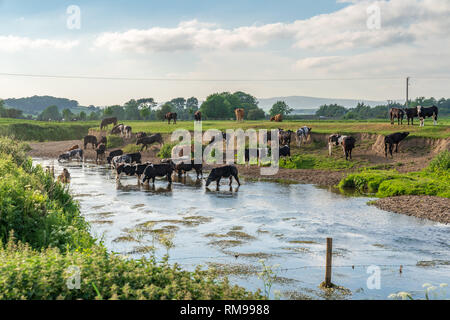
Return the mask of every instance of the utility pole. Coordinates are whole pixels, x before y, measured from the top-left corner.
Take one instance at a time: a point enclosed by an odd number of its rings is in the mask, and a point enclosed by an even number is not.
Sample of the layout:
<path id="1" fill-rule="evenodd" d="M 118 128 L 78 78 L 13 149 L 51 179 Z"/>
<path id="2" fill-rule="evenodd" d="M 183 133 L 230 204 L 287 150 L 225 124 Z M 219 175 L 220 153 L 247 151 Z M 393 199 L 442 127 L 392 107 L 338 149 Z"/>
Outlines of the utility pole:
<path id="1" fill-rule="evenodd" d="M 408 109 L 409 105 L 409 83 L 410 77 L 407 77 L 406 80 L 406 106 Z"/>

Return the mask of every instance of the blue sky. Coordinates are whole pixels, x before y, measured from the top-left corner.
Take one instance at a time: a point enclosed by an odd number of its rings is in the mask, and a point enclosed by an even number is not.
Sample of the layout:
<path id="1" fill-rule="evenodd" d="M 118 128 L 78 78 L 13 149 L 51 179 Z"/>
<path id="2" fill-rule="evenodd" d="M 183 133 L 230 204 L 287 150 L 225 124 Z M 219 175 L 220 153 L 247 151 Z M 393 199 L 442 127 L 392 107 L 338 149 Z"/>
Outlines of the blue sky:
<path id="1" fill-rule="evenodd" d="M 208 0 L 142 1 L 62 1 L 0 0 L 0 73 L 14 73 L 144 78 L 223 79 L 321 79 L 325 80 L 256 82 L 252 81 L 119 81 L 79 80 L 8 77 L 0 74 L 1 98 L 47 94 L 75 99 L 84 104 L 104 105 L 122 103 L 132 98 L 155 97 L 159 102 L 180 96 L 196 96 L 201 99 L 214 92 L 244 90 L 260 98 L 297 95 L 381 100 L 400 99 L 404 96 L 404 77 L 412 76 L 411 95 L 416 96 L 448 96 L 449 79 L 436 79 L 448 76 L 450 69 L 450 54 L 450 0 L 401 0 L 379 1 L 366 0 L 270 1 L 243 0 L 215 1 Z M 66 28 L 68 5 L 77 5 L 81 11 L 81 29 L 73 30 Z M 354 78 L 357 80 L 330 80 Z"/>

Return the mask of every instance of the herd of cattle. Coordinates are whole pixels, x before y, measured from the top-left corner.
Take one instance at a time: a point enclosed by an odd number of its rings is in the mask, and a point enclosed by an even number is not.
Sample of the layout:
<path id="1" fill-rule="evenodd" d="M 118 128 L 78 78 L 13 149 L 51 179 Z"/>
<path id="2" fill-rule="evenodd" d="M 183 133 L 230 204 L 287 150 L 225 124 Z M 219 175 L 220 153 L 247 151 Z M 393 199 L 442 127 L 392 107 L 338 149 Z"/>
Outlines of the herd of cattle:
<path id="1" fill-rule="evenodd" d="M 190 171 L 195 170 L 198 178 L 203 176 L 203 169 L 202 164 L 195 164 L 193 159 L 190 163 L 175 164 L 172 160 L 162 160 L 160 164 L 147 163 L 142 164 L 140 152 L 136 153 L 125 154 L 122 150 L 112 150 L 106 157 L 107 145 L 107 138 L 103 136 L 99 139 L 92 135 L 86 135 L 83 140 L 84 150 L 90 143 L 96 154 L 96 163 L 106 160 L 116 172 L 116 178 L 120 180 L 121 175 L 137 176 L 139 181 L 143 178 L 142 182 L 147 184 L 150 180 L 154 183 L 156 177 L 167 177 L 168 181 L 172 184 L 172 175 L 175 171 L 180 177 Z M 290 147 L 293 136 L 296 140 L 299 147 L 308 140 L 313 128 L 305 126 L 295 131 L 278 128 L 279 138 L 279 157 L 291 157 Z M 425 118 L 432 117 L 437 125 L 438 108 L 434 106 L 429 108 L 419 107 L 402 109 L 394 108 L 390 109 L 391 124 L 395 124 L 393 119 L 398 118 L 398 124 L 402 123 L 403 117 L 407 116 L 408 122 L 412 124 L 415 117 L 419 118 L 423 127 Z M 341 146 L 346 160 L 352 159 L 352 152 L 356 144 L 356 139 L 348 135 L 333 134 L 328 137 L 328 144 L 329 156 L 332 155 L 333 146 Z M 232 165 L 213 169 L 208 177 L 206 185 L 216 181 L 218 186 L 221 178 L 229 178 L 231 186 L 233 176 L 240 186 L 237 168 Z M 100 129 L 102 130 L 112 124 L 111 134 L 119 134 L 123 137 L 132 138 L 132 128 L 123 124 L 118 124 L 117 118 L 108 118 L 101 121 Z M 398 144 L 408 136 L 410 132 L 397 132 L 384 137 L 385 157 L 389 154 L 393 157 L 393 151 L 398 152 Z M 155 142 L 163 146 L 163 136 L 159 133 L 148 135 L 144 132 L 135 133 L 136 145 L 141 145 L 141 152 Z M 75 145 L 59 156 L 58 161 L 69 161 L 73 159 L 84 161 L 84 151 L 79 145 Z M 253 150 L 245 149 L 245 161 L 249 162 L 251 153 L 259 157 L 259 150 Z M 176 125 L 177 114 L 170 112 L 164 115 L 169 124 L 173 121 Z M 244 109 L 235 109 L 237 121 L 243 121 L 244 115 Z M 197 111 L 194 116 L 195 121 L 202 121 L 201 111 Z M 272 116 L 271 121 L 282 122 L 283 119 L 281 115 Z M 267 140 L 271 141 L 271 133 L 270 130 L 267 134 Z M 227 140 L 227 134 L 223 132 L 223 138 Z M 209 143 L 213 143 L 216 137 L 213 137 Z"/>

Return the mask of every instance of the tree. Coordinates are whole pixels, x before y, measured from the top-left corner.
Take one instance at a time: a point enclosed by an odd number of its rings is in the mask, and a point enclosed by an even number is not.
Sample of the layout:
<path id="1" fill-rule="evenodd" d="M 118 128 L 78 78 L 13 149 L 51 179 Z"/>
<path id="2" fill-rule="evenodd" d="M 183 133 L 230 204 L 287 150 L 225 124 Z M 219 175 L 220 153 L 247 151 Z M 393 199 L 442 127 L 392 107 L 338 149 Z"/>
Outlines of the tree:
<path id="1" fill-rule="evenodd" d="M 258 108 L 249 111 L 247 117 L 248 120 L 260 120 L 265 119 L 266 116 L 264 111 L 262 109 Z"/>
<path id="2" fill-rule="evenodd" d="M 140 114 L 139 105 L 137 101 L 133 99 L 129 100 L 131 101 L 126 102 L 124 106 L 125 114 L 125 119 L 128 120 L 140 120 Z"/>
<path id="3" fill-rule="evenodd" d="M 199 103 L 197 98 L 193 97 L 187 99 L 186 104 L 186 108 L 190 114 L 194 114 L 199 108 Z"/>
<path id="4" fill-rule="evenodd" d="M 347 111 L 348 110 L 344 107 L 336 104 L 332 104 L 328 105 L 322 105 L 316 113 L 316 116 L 319 116 L 333 118 L 340 118 L 344 116 Z"/>
<path id="5" fill-rule="evenodd" d="M 225 97 L 221 94 L 216 93 L 211 95 L 207 97 L 206 101 L 202 104 L 200 109 L 202 113 L 202 117 L 205 119 L 231 119 L 230 108 L 230 103 L 226 101 Z"/>
<path id="6" fill-rule="evenodd" d="M 65 108 L 62 112 L 62 117 L 64 120 L 65 121 L 71 121 L 74 117 L 75 115 L 70 111 L 72 110 Z"/>
<path id="7" fill-rule="evenodd" d="M 62 118 L 57 106 L 53 105 L 52 105 L 43 110 L 41 114 L 39 114 L 38 119 L 38 120 L 43 121 L 60 121 Z"/>
<path id="8" fill-rule="evenodd" d="M 83 111 L 81 111 L 78 118 L 79 118 L 80 121 L 85 121 L 87 118 L 87 116 L 85 112 Z"/>
<path id="9" fill-rule="evenodd" d="M 270 116 L 274 116 L 278 114 L 281 114 L 283 117 L 289 114 L 294 110 L 288 106 L 285 101 L 277 101 L 272 107 L 269 112 Z"/>

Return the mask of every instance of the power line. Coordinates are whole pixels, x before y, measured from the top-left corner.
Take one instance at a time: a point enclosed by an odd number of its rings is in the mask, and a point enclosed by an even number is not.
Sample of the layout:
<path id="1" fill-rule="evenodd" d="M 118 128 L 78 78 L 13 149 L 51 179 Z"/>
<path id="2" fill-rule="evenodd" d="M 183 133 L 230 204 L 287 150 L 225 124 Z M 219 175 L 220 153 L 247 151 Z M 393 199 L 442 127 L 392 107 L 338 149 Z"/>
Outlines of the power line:
<path id="1" fill-rule="evenodd" d="M 249 79 L 214 79 L 200 78 L 196 79 L 188 78 L 149 78 L 121 77 L 99 76 L 73 75 L 62 75 L 40 74 L 14 73 L 0 73 L 0 76 L 15 77 L 45 78 L 68 79 L 95 80 L 133 81 L 156 81 L 179 82 L 291 82 L 314 81 L 340 81 L 383 80 L 401 80 L 401 77 L 360 77 L 338 78 L 283 78 Z"/>

